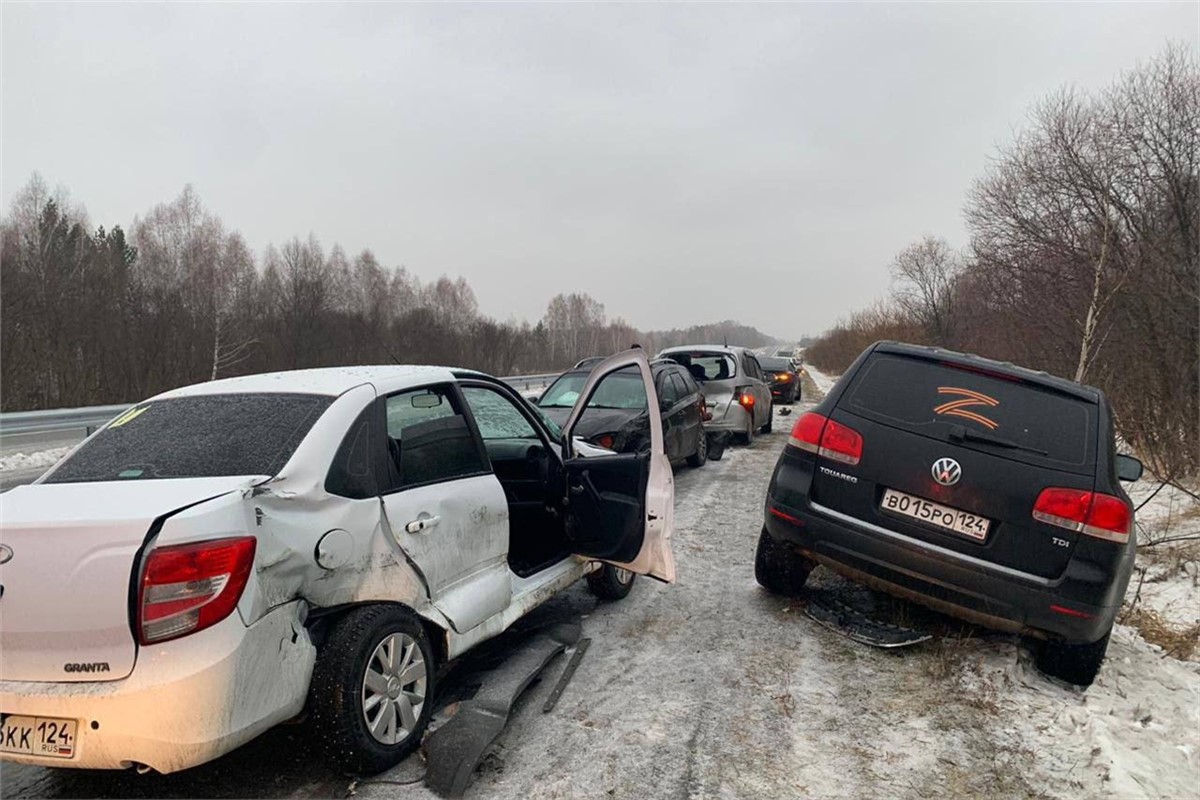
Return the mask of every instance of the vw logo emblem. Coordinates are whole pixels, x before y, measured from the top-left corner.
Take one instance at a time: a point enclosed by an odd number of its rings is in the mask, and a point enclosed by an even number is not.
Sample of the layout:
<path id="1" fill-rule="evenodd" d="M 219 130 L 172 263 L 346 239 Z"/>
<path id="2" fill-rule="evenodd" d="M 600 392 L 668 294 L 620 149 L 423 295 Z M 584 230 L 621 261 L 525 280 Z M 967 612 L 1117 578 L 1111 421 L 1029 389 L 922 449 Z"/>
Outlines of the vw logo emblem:
<path id="1" fill-rule="evenodd" d="M 960 464 L 955 459 L 947 457 L 943 457 L 934 462 L 931 470 L 932 476 L 936 482 L 944 486 L 951 486 L 956 484 L 960 480 L 962 472 Z"/>
<path id="2" fill-rule="evenodd" d="M 0 544 L 0 564 L 4 564 L 10 561 L 13 556 L 13 550 L 7 545 Z"/>

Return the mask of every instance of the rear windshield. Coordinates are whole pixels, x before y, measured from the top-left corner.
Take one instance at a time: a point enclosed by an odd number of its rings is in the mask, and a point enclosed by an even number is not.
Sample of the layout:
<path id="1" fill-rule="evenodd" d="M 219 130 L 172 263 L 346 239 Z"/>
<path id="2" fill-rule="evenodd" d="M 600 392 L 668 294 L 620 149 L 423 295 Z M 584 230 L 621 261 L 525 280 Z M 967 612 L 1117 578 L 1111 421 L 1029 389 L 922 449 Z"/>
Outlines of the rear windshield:
<path id="1" fill-rule="evenodd" d="M 274 476 L 282 468 L 319 416 L 334 401 L 332 397 L 314 395 L 253 393 L 186 397 L 141 403 L 118 417 L 66 461 L 45 482 L 58 483 L 252 475 Z"/>
<path id="2" fill-rule="evenodd" d="M 1094 404 L 1022 382 L 985 375 L 919 359 L 877 355 L 860 373 L 839 405 L 845 410 L 937 438 L 948 439 L 954 432 L 996 440 L 1003 440 L 1018 447 L 996 446 L 968 438 L 963 445 L 1023 460 L 1048 460 L 1067 465 L 1081 465 L 1093 462 Z"/>
<path id="3" fill-rule="evenodd" d="M 688 369 L 694 379 L 700 382 L 711 380 L 724 380 L 735 377 L 737 373 L 735 361 L 731 356 L 722 353 L 704 352 L 696 352 L 686 353 L 674 352 L 665 356 Z"/>
<path id="4" fill-rule="evenodd" d="M 640 371 L 633 367 L 625 367 L 603 378 L 588 404 L 588 408 L 623 409 L 642 409 L 648 406 L 644 381 Z M 585 373 L 569 373 L 560 377 L 544 394 L 537 404 L 544 408 L 570 408 L 575 405 L 589 376 Z"/>
<path id="5" fill-rule="evenodd" d="M 760 359 L 760 364 L 764 370 L 782 372 L 791 370 L 791 364 L 787 359 L 779 358 L 766 357 Z"/>

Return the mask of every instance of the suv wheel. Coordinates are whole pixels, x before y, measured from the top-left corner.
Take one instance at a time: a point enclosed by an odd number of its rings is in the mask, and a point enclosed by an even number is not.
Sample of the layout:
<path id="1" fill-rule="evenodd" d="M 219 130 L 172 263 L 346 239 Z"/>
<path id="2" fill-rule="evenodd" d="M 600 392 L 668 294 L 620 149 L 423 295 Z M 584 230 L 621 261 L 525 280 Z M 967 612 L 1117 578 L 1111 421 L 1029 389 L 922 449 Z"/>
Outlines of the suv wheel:
<path id="1" fill-rule="evenodd" d="M 706 462 L 708 458 L 708 434 L 701 428 L 699 435 L 695 453 L 687 458 L 687 461 L 690 466 L 696 468 L 703 466 Z"/>
<path id="2" fill-rule="evenodd" d="M 599 599 L 605 601 L 615 601 L 625 598 L 631 591 L 636 574 L 626 569 L 609 564 L 603 564 L 601 568 L 588 574 L 587 579 L 589 590 Z"/>
<path id="3" fill-rule="evenodd" d="M 374 774 L 396 765 L 419 745 L 432 713 L 435 678 L 435 661 L 432 647 L 422 623 L 414 613 L 402 607 L 379 605 L 356 609 L 336 623 L 318 655 L 310 688 L 311 730 L 332 766 L 354 773 Z"/>
<path id="4" fill-rule="evenodd" d="M 1092 684 L 1104 659 L 1111 634 L 1111 629 L 1098 641 L 1090 644 L 1074 645 L 1046 641 L 1039 644 L 1036 660 L 1038 669 L 1049 675 L 1079 686 L 1086 687 Z"/>
<path id="5" fill-rule="evenodd" d="M 813 561 L 801 555 L 790 547 L 776 542 L 764 528 L 760 534 L 755 557 L 755 576 L 758 583 L 772 593 L 787 596 L 794 596 L 801 592 L 809 575 L 816 565 Z"/>

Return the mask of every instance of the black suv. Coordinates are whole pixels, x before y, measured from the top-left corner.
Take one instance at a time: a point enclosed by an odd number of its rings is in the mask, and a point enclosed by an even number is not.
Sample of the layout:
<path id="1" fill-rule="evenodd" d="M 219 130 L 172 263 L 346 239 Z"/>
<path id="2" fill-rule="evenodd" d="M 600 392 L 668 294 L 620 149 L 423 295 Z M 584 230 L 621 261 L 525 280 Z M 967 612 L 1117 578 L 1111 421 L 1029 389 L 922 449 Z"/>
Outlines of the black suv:
<path id="1" fill-rule="evenodd" d="M 1037 663 L 1042 671 L 1080 685 L 1090 685 L 1099 668 L 1133 568 L 1136 544 L 1133 508 L 1118 480 L 1137 480 L 1143 468 L 1136 459 L 1115 453 L 1112 410 L 1100 390 L 1007 364 L 932 348 L 885 342 L 866 349 L 813 412 L 799 417 L 770 482 L 756 560 L 757 582 L 775 593 L 796 594 L 818 562 L 859 582 L 980 624 L 1040 639 Z"/>

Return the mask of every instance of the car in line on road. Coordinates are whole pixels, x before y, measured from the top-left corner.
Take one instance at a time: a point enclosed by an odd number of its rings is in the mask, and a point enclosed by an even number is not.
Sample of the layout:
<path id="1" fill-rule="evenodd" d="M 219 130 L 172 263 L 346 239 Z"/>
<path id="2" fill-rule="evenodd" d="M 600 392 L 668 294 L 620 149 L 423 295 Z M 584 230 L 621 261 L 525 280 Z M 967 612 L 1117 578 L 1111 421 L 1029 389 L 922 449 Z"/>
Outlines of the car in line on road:
<path id="1" fill-rule="evenodd" d="M 367 774 L 392 766 L 418 745 L 432 712 L 437 666 L 501 632 L 539 604 L 584 577 L 601 598 L 623 598 L 638 573 L 672 583 L 673 475 L 663 451 L 661 419 L 650 415 L 648 451 L 617 455 L 573 436 L 586 405 L 613 380 L 641 382 L 643 396 L 657 408 L 656 389 L 647 357 L 640 349 L 608 357 L 591 371 L 561 429 L 499 379 L 464 369 L 401 366 L 329 368 L 231 378 L 173 390 L 138 404 L 93 435 L 35 483 L 0 495 L 1 584 L 0 759 L 52 767 L 177 771 L 213 759 L 305 710 L 313 739 L 339 768 Z"/>
<path id="2" fill-rule="evenodd" d="M 787 358 L 777 357 L 765 357 L 760 359 L 760 364 L 774 400 L 785 405 L 790 405 L 801 400 L 801 385 L 799 369 L 793 361 Z"/>
<path id="3" fill-rule="evenodd" d="M 635 370 L 627 368 L 614 374 L 592 398 L 576 425 L 575 434 L 590 443 L 617 452 L 635 452 L 650 448 L 649 406 L 641 377 Z M 662 359 L 650 363 L 658 400 L 657 407 L 663 430 L 664 451 L 671 461 L 684 459 L 693 467 L 702 467 L 709 458 L 709 444 L 704 422 L 709 416 L 704 394 L 688 372 L 673 361 Z M 597 362 L 589 357 L 559 376 L 536 401 L 539 408 L 554 423 L 565 424 Z"/>
<path id="4" fill-rule="evenodd" d="M 702 345 L 687 345 L 665 349 L 657 356 L 676 362 L 686 369 L 703 390 L 711 416 L 705 427 L 712 434 L 731 435 L 743 444 L 750 444 L 758 432 L 768 433 L 772 432 L 773 414 L 772 395 L 757 357 L 750 349 L 734 346 Z"/>
<path id="5" fill-rule="evenodd" d="M 786 595 L 800 592 L 812 568 L 820 563 L 856 581 L 988 627 L 1036 638 L 1038 665 L 1045 673 L 1079 685 L 1090 685 L 1100 667 L 1134 565 L 1134 510 L 1119 480 L 1137 480 L 1143 467 L 1136 459 L 1116 453 L 1112 410 L 1104 394 L 1097 389 L 1008 364 L 933 348 L 885 342 L 866 349 L 814 410 L 798 418 L 769 484 L 763 528 L 756 553 L 756 578 L 768 590 Z"/>

